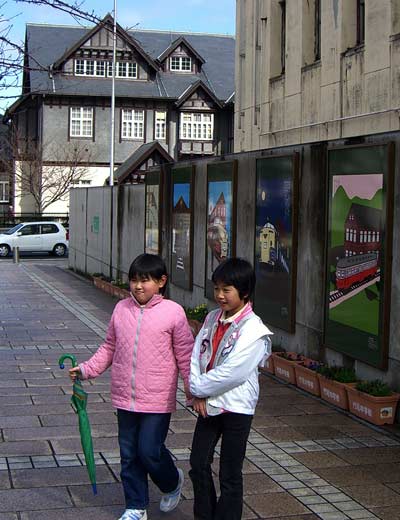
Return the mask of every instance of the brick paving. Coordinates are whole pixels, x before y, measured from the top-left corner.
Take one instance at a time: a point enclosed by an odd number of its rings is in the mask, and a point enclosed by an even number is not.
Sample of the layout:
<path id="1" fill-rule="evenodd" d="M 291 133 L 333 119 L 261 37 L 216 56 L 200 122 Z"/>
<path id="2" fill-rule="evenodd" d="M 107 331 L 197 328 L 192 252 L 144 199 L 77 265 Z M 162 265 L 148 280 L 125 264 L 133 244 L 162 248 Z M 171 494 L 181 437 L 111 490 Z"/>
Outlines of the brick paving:
<path id="1" fill-rule="evenodd" d="M 94 498 L 87 480 L 77 427 L 77 419 L 69 405 L 71 387 L 66 373 L 58 369 L 57 360 L 62 353 L 72 352 L 82 361 L 95 351 L 101 340 L 116 300 L 100 292 L 87 281 L 50 262 L 13 265 L 2 261 L 0 287 L 0 520 L 68 520 L 78 518 L 102 520 L 117 519 L 123 509 L 123 497 L 119 477 L 119 460 L 115 412 L 110 405 L 109 374 L 84 384 L 89 396 L 89 411 L 92 427 L 97 468 L 98 495 Z M 400 520 L 400 439 L 397 428 L 385 429 L 372 427 L 273 377 L 261 374 L 261 396 L 248 444 L 244 469 L 245 519 L 314 520 L 380 519 L 385 520 Z M 196 418 L 184 405 L 184 395 L 180 387 L 177 394 L 178 409 L 171 422 L 168 446 L 186 474 L 182 501 L 177 510 L 168 515 L 158 512 L 159 491 L 152 485 L 149 519 L 192 519 L 192 488 L 187 476 L 192 434 Z M 218 453 L 213 467 L 217 481 Z"/>

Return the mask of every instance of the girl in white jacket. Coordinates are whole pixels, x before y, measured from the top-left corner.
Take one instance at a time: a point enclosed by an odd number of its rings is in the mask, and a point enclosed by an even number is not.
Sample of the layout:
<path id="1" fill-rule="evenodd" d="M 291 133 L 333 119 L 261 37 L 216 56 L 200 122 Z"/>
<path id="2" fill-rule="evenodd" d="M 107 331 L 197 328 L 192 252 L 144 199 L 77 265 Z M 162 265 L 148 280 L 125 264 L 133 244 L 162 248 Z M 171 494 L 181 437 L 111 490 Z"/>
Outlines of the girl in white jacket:
<path id="1" fill-rule="evenodd" d="M 220 308 L 209 313 L 197 337 L 191 359 L 190 390 L 194 397 L 193 408 L 199 413 L 192 445 L 190 474 L 194 490 L 194 520 L 241 520 L 243 504 L 243 488 L 242 467 L 252 420 L 259 394 L 258 368 L 271 353 L 270 331 L 252 310 L 250 298 L 255 286 L 255 273 L 250 263 L 240 258 L 231 258 L 220 264 L 213 273 L 214 297 Z M 220 479 L 221 497 L 217 500 L 211 469 L 215 447 L 221 436 L 220 469 Z"/>

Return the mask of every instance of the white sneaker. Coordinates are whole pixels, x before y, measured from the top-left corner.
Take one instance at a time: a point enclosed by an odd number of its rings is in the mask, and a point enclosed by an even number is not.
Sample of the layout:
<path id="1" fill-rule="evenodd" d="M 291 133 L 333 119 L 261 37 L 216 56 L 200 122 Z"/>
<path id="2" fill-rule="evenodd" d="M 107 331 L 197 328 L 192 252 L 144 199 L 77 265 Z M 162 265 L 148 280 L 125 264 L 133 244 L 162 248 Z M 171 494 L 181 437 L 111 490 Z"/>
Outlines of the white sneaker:
<path id="1" fill-rule="evenodd" d="M 124 513 L 119 519 L 120 520 L 147 520 L 147 514 L 146 510 L 130 509 L 126 509 Z"/>
<path id="2" fill-rule="evenodd" d="M 179 468 L 177 468 L 179 476 L 178 486 L 173 492 L 169 493 L 163 495 L 160 502 L 160 510 L 163 512 L 169 512 L 176 508 L 180 500 L 181 496 L 182 489 L 184 481 L 184 475 L 183 471 Z"/>

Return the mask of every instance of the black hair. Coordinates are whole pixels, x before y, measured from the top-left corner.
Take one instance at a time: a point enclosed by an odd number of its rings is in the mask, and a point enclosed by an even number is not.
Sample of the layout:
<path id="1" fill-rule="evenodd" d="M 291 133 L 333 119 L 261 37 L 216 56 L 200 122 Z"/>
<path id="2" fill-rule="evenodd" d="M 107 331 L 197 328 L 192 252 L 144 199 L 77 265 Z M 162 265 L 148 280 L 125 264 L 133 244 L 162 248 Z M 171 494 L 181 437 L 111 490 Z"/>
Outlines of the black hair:
<path id="1" fill-rule="evenodd" d="M 163 275 L 168 276 L 166 266 L 164 261 L 161 257 L 157 255 L 144 253 L 136 257 L 133 261 L 129 269 L 128 277 L 130 281 L 136 278 L 150 278 L 156 280 L 160 280 Z M 160 293 L 164 295 L 166 288 L 166 284 L 160 289 Z"/>
<path id="2" fill-rule="evenodd" d="M 247 260 L 240 258 L 229 258 L 221 263 L 214 271 L 212 275 L 212 279 L 213 283 L 221 283 L 235 287 L 239 294 L 240 298 L 247 302 L 249 301 L 255 288 L 256 278 L 253 266 Z"/>

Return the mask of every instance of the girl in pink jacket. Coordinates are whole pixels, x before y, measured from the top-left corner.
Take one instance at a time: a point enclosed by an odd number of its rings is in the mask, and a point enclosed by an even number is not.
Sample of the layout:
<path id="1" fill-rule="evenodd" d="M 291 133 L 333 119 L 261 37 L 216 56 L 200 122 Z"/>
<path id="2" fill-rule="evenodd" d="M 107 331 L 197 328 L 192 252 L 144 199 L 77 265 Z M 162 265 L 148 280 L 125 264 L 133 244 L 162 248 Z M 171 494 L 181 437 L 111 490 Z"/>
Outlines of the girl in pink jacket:
<path id="1" fill-rule="evenodd" d="M 70 370 L 70 377 L 86 379 L 98 377 L 111 365 L 111 396 L 113 405 L 117 408 L 119 441 L 121 458 L 121 479 L 125 493 L 126 511 L 119 520 L 147 520 L 147 507 L 149 503 L 148 484 L 148 475 L 164 494 L 159 505 L 162 512 L 172 511 L 179 503 L 183 482 L 183 471 L 176 467 L 165 445 L 171 414 L 176 408 L 177 375 L 180 370 L 187 390 L 191 356 L 194 340 L 183 309 L 180 305 L 163 297 L 166 288 L 167 274 L 164 261 L 158 255 L 142 254 L 135 259 L 129 269 L 131 296 L 117 303 L 108 328 L 105 342 L 89 360 Z"/>

